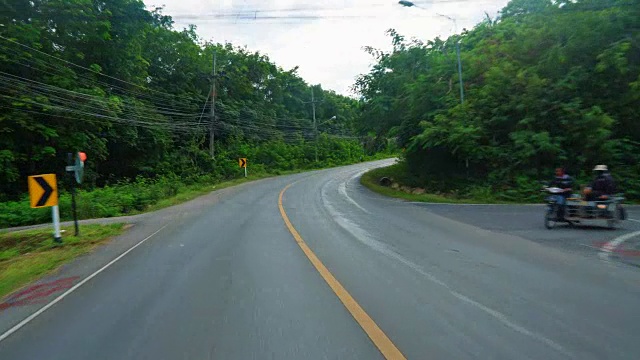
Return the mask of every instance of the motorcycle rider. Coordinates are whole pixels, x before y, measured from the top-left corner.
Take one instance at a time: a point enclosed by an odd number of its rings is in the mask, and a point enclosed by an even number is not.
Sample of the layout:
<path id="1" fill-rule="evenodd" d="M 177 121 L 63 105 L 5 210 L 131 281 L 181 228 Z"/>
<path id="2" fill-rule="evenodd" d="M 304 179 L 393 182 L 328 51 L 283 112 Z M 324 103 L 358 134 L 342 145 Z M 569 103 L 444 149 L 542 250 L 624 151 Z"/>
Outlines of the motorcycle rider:
<path id="1" fill-rule="evenodd" d="M 616 192 L 616 185 L 606 165 L 598 165 L 593 169 L 596 175 L 596 176 L 590 185 L 586 187 L 584 191 L 587 201 L 604 200 L 608 199 L 608 197 Z"/>
<path id="2" fill-rule="evenodd" d="M 573 178 L 567 174 L 563 167 L 557 167 L 555 170 L 555 178 L 550 182 L 550 187 L 555 187 L 559 188 L 563 190 L 563 192 L 554 195 L 556 203 L 559 206 L 557 216 L 559 221 L 565 220 L 564 219 L 567 199 L 571 194 L 572 189 L 574 182 Z"/>

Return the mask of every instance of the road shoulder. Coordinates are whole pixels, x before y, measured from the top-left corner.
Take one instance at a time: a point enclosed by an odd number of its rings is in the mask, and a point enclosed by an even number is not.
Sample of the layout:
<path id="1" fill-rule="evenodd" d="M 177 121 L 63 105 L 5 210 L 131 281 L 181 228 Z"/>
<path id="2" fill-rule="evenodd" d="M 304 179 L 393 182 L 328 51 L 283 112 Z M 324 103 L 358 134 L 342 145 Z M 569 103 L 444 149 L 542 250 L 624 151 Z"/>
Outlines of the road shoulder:
<path id="1" fill-rule="evenodd" d="M 212 206 L 242 190 L 252 182 L 239 185 L 215 191 L 184 203 L 149 213 L 132 216 L 101 219 L 84 220 L 80 224 L 101 224 L 124 223 L 129 224 L 131 227 L 121 235 L 114 238 L 87 254 L 79 257 L 62 266 L 56 271 L 29 284 L 25 288 L 40 287 L 50 287 L 49 291 L 38 296 L 34 301 L 27 301 L 19 306 L 11 306 L 0 310 L 0 336 L 48 304 L 66 291 L 79 283 L 145 239 L 153 240 L 150 236 L 163 227 L 173 222 L 184 221 L 208 207 Z M 38 226 L 26 227 L 30 229 L 45 227 L 51 224 Z M 268 179 L 256 180 L 263 181 Z"/>

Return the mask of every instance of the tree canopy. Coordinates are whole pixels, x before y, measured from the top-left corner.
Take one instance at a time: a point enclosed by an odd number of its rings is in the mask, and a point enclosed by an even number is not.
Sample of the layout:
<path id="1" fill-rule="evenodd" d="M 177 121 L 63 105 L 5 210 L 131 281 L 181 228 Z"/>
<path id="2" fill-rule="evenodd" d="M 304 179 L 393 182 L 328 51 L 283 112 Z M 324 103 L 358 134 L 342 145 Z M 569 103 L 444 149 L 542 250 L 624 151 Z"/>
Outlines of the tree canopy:
<path id="1" fill-rule="evenodd" d="M 396 138 L 406 150 L 407 170 L 415 181 L 435 187 L 449 188 L 466 184 L 488 184 L 495 190 L 525 188 L 530 191 L 535 181 L 550 177 L 554 166 L 563 165 L 579 177 L 589 176 L 593 164 L 608 163 L 628 195 L 640 199 L 640 72 L 640 2 L 636 0 L 512 0 L 495 19 L 487 18 L 472 29 L 445 39 L 438 38 L 425 42 L 407 40 L 393 29 L 388 31 L 394 47 L 389 53 L 368 48 L 377 61 L 370 72 L 359 77 L 355 86 L 361 97 L 362 113 L 357 125 L 360 130 Z M 464 103 L 460 99 L 455 45 L 460 41 L 464 88 Z"/>
<path id="2" fill-rule="evenodd" d="M 141 0 L 1 0 L 3 9 L 0 13 L 0 200 L 17 197 L 26 190 L 26 176 L 39 173 L 63 173 L 67 152 L 82 151 L 88 153 L 87 173 L 89 185 L 100 185 L 141 175 L 151 177 L 170 173 L 180 176 L 211 174 L 225 176 L 238 157 L 247 157 L 285 169 L 305 166 L 314 162 L 313 148 L 309 140 L 315 139 L 310 103 L 312 87 L 299 76 L 296 69 L 285 70 L 273 63 L 266 55 L 227 43 L 203 40 L 197 35 L 195 26 L 180 30 L 174 28 L 171 17 L 164 15 L 161 8 L 147 10 Z M 322 136 L 321 161 L 343 155 L 340 149 L 361 144 L 351 139 L 358 106 L 357 101 L 314 85 L 315 96 L 319 101 L 316 112 Z M 216 60 L 215 120 L 209 115 L 212 103 L 211 85 L 214 52 Z M 209 155 L 209 126 L 215 128 L 216 160 Z"/>

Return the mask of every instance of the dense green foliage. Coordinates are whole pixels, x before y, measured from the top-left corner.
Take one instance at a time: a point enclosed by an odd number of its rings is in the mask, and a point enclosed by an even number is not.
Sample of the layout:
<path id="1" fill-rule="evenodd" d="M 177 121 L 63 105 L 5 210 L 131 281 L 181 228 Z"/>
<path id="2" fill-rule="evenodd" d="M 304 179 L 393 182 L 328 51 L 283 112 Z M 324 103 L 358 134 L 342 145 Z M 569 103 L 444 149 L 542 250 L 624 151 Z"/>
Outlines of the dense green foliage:
<path id="1" fill-rule="evenodd" d="M 0 16 L 0 201 L 20 199 L 26 190 L 26 176 L 44 173 L 58 173 L 62 187 L 68 187 L 69 179 L 63 172 L 68 152 L 83 151 L 88 154 L 85 189 L 99 187 L 142 176 L 146 178 L 175 177 L 185 182 L 205 176 L 217 181 L 238 175 L 237 157 L 248 157 L 251 166 L 262 163 L 269 172 L 345 163 L 360 160 L 363 154 L 362 139 L 352 136 L 358 105 L 356 100 L 313 86 L 317 105 L 319 161 L 315 161 L 315 138 L 310 105 L 312 88 L 295 73 L 297 69 L 283 70 L 270 61 L 267 56 L 228 44 L 202 41 L 193 27 L 179 31 L 173 28 L 172 19 L 157 9 L 148 12 L 141 0 L 2 0 Z M 212 99 L 210 90 L 214 54 L 216 63 L 215 121 L 210 114 Z M 215 160 L 209 153 L 209 128 L 212 123 L 215 130 Z"/>
<path id="2" fill-rule="evenodd" d="M 116 183 L 89 190 L 80 189 L 77 194 L 77 213 L 79 219 L 103 218 L 130 215 L 174 205 L 222 188 L 261 178 L 305 170 L 299 158 L 295 157 L 299 146 L 275 142 L 265 142 L 247 151 L 258 159 L 265 159 L 266 164 L 252 164 L 249 168 L 249 176 L 244 178 L 242 169 L 238 168 L 237 163 L 229 161 L 223 162 L 226 169 L 226 178 L 236 178 L 226 181 L 215 175 L 206 175 L 183 177 L 173 174 L 164 175 L 153 178 L 138 177 L 134 180 L 121 180 Z M 31 209 L 28 196 L 24 195 L 20 200 L 0 202 L 0 229 L 11 227 L 46 223 L 51 221 L 51 212 L 50 208 Z M 361 147 L 348 142 L 328 143 L 347 148 L 332 150 L 328 145 L 319 147 L 321 155 L 326 155 L 320 165 L 329 166 L 352 163 L 356 157 L 363 156 Z M 63 221 L 72 221 L 71 193 L 64 192 L 59 195 L 60 214 Z M 364 156 L 362 160 L 372 160 L 385 157 L 385 153 L 379 153 L 373 156 Z M 321 154 L 324 149 L 328 154 Z M 337 154 L 344 154 L 339 158 Z"/>
<path id="3" fill-rule="evenodd" d="M 467 187 L 445 192 L 431 191 L 433 192 L 416 192 L 417 189 L 427 190 L 419 187 L 413 188 L 403 184 L 408 184 L 419 183 L 419 180 L 412 178 L 411 173 L 407 170 L 407 166 L 406 162 L 400 162 L 391 166 L 373 169 L 364 173 L 359 182 L 371 190 L 387 196 L 399 198 L 411 201 L 434 203 L 469 203 L 484 204 L 507 203 L 537 202 L 542 200 L 542 194 L 534 194 L 529 198 L 506 199 L 504 195 L 500 196 L 496 196 L 489 187 L 480 185 Z M 385 177 L 391 179 L 393 184 L 392 186 L 384 186 L 380 184 L 380 179 Z"/>
<path id="4" fill-rule="evenodd" d="M 389 53 L 368 49 L 377 61 L 371 72 L 359 78 L 355 87 L 362 97 L 362 119 L 359 130 L 396 138 L 406 150 L 403 157 L 408 164 L 406 177 L 415 186 L 428 186 L 431 190 L 450 191 L 456 188 L 485 187 L 509 199 L 531 193 L 538 188 L 536 181 L 551 178 L 554 166 L 564 165 L 583 181 L 589 178 L 591 168 L 598 163 L 607 163 L 629 198 L 640 199 L 640 25 L 640 0 L 512 0 L 495 20 L 488 18 L 472 29 L 444 40 L 439 38 L 423 43 L 416 40 L 409 41 L 390 29 L 394 49 Z M 462 104 L 458 86 L 456 44 L 460 40 L 465 96 Z"/>

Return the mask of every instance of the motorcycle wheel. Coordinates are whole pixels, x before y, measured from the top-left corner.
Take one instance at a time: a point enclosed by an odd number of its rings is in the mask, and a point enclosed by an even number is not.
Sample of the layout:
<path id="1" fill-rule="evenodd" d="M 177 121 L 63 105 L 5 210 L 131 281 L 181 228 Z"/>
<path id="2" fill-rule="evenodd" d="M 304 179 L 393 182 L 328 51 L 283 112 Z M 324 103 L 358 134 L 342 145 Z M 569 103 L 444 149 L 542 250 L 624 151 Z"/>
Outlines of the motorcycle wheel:
<path id="1" fill-rule="evenodd" d="M 547 229 L 551 229 L 554 228 L 557 223 L 557 208 L 554 206 L 553 208 L 548 210 L 545 215 L 544 224 Z"/>
<path id="2" fill-rule="evenodd" d="M 618 214 L 617 213 L 619 220 L 626 220 L 627 216 L 626 210 L 623 206 L 619 204 L 616 209 Z"/>

